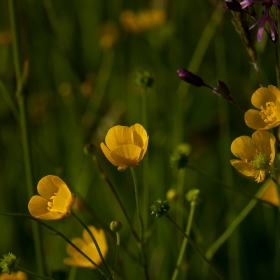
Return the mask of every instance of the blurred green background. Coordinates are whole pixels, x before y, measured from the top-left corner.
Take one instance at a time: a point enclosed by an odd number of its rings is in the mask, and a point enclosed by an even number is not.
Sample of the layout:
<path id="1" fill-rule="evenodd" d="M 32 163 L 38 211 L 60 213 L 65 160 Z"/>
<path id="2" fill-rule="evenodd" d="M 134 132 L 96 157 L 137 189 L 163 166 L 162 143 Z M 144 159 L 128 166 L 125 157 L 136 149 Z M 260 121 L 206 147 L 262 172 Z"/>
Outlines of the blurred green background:
<path id="1" fill-rule="evenodd" d="M 113 266 L 115 251 L 115 238 L 109 230 L 111 220 L 119 220 L 123 222 L 121 237 L 122 246 L 117 274 L 121 279 L 145 279 L 142 270 L 126 253 L 127 248 L 137 256 L 137 247 L 122 213 L 107 185 L 102 179 L 92 159 L 83 153 L 83 147 L 90 142 L 98 146 L 97 157 L 106 174 L 112 181 L 138 230 L 133 184 L 129 170 L 120 173 L 104 156 L 99 148 L 109 128 L 117 124 L 128 126 L 142 122 L 142 91 L 133 84 L 135 76 L 139 70 L 146 70 L 153 74 L 155 82 L 147 94 L 147 120 L 146 129 L 150 138 L 147 156 L 136 171 L 140 186 L 140 194 L 143 198 L 143 164 L 147 160 L 148 171 L 149 205 L 158 198 L 165 199 L 167 191 L 172 188 L 179 190 L 181 196 L 178 202 L 170 202 L 170 215 L 185 229 L 190 208 L 185 196 L 189 189 L 196 188 L 200 190 L 199 203 L 196 207 L 194 219 L 195 229 L 190 234 L 204 253 L 209 248 L 250 200 L 237 190 L 242 189 L 253 195 L 261 185 L 242 177 L 230 164 L 229 160 L 234 157 L 230 152 L 230 144 L 237 137 L 254 133 L 244 124 L 243 115 L 237 108 L 216 96 L 209 89 L 190 86 L 179 80 L 176 71 L 180 68 L 187 68 L 201 76 L 208 85 L 216 86 L 216 78 L 226 82 L 235 100 L 246 109 L 251 108 L 250 97 L 259 85 L 252 65 L 244 47 L 231 22 L 232 14 L 222 9 L 223 1 L 146 0 L 78 0 L 15 0 L 15 4 L 19 33 L 20 60 L 29 62 L 27 89 L 28 119 L 35 181 L 34 194 L 37 182 L 44 176 L 51 174 L 60 176 L 77 196 L 86 199 L 94 213 L 82 211 L 76 213 L 87 223 L 105 230 L 109 246 L 108 263 Z M 0 212 L 28 213 L 27 205 L 30 198 L 27 192 L 20 124 L 17 116 L 16 81 L 12 48 L 12 39 L 8 4 L 10 0 L 0 0 Z M 221 246 L 212 259 L 214 265 L 226 279 L 271 279 L 273 274 L 275 227 L 277 210 L 259 203 L 245 219 L 226 243 Z M 165 218 L 156 218 L 150 215 L 150 209 L 142 207 L 146 228 L 150 235 L 145 248 L 147 254 L 150 279 L 171 279 L 183 238 Z M 30 219 L 0 216 L 0 255 L 12 252 L 21 259 L 21 266 L 32 271 L 37 271 Z M 66 242 L 46 229 L 41 228 L 46 269 L 46 275 L 51 276 L 54 271 L 64 271 L 67 279 L 71 269 L 64 264 Z M 189 244 L 178 279 L 218 279 Z M 123 12 L 128 9 L 137 14 L 138 10 L 156 8 L 164 10 L 165 18 L 156 24 L 134 31 L 120 18 Z M 179 171 L 170 165 L 170 155 L 177 145 L 187 141 L 193 148 L 188 164 L 234 187 L 236 191 L 225 189 L 213 179 L 187 168 Z M 272 43 L 265 39 L 256 45 L 262 85 L 276 84 Z M 72 216 L 58 221 L 46 222 L 70 238 L 81 236 L 83 229 Z M 103 279 L 97 271 L 77 268 L 76 279 Z M 8 103 L 5 94 L 10 96 L 12 103 Z M 252 37 L 256 39 L 256 30 L 252 30 Z"/>

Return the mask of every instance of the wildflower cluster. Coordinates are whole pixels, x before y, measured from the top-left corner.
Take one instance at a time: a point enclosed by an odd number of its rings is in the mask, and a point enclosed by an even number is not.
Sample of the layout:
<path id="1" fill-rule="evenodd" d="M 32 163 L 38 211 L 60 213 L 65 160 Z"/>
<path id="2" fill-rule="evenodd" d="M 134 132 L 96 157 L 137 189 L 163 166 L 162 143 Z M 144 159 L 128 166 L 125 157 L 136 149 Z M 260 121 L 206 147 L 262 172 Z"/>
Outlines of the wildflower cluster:
<path id="1" fill-rule="evenodd" d="M 244 0 L 240 3 L 236 0 L 226 0 L 225 2 L 226 8 L 231 10 L 235 12 L 245 12 L 249 13 L 253 18 L 254 16 L 254 12 L 252 12 L 247 8 L 254 4 L 259 3 L 264 7 L 264 9 L 260 18 L 255 20 L 255 23 L 249 28 L 251 29 L 258 25 L 259 25 L 259 28 L 257 33 L 257 37 L 258 41 L 262 41 L 263 32 L 265 28 L 266 23 L 268 23 L 270 27 L 270 36 L 273 41 L 275 41 L 276 37 L 276 35 L 278 32 L 277 26 L 275 21 L 273 18 L 273 13 L 272 8 L 274 7 L 279 10 L 280 9 L 280 5 L 278 1 L 279 0 Z"/>

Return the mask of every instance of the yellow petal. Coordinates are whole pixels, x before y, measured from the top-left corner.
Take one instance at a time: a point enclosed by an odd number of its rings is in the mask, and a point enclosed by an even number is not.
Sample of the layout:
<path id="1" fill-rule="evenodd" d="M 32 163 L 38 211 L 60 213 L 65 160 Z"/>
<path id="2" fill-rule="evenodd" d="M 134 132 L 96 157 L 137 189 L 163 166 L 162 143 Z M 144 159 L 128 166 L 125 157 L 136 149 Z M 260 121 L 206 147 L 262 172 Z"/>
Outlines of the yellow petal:
<path id="1" fill-rule="evenodd" d="M 246 136 L 240 136 L 233 141 L 231 145 L 231 152 L 237 157 L 245 161 L 251 162 L 254 158 L 256 153 L 255 146 L 253 141 L 250 137 Z"/>
<path id="2" fill-rule="evenodd" d="M 53 200 L 53 206 L 51 210 L 52 211 L 60 213 L 65 215 L 69 215 L 70 213 L 70 208 L 72 205 L 72 195 L 69 189 L 65 183 L 63 184 L 61 184 L 59 189 L 56 195 Z"/>
<path id="3" fill-rule="evenodd" d="M 260 153 L 260 152 L 265 155 L 268 157 L 266 158 L 270 158 L 271 154 L 272 150 L 271 152 L 271 140 L 274 147 L 274 145 L 276 140 L 275 139 L 274 135 L 269 132 L 265 131 L 257 131 L 252 135 L 252 139 L 254 143 L 257 148 L 257 152 Z"/>
<path id="4" fill-rule="evenodd" d="M 86 245 L 85 241 L 81 238 L 75 238 L 71 240 L 73 244 L 74 243 L 80 250 L 84 250 L 83 249 Z M 81 254 L 74 248 L 74 247 L 69 244 L 68 246 L 67 244 L 66 251 L 67 253 L 74 258 L 79 255 Z"/>
<path id="5" fill-rule="evenodd" d="M 140 156 L 139 161 L 141 161 L 145 155 L 148 147 L 148 142 L 149 138 L 148 136 L 146 142 L 144 142 L 144 145 L 141 152 Z"/>
<path id="6" fill-rule="evenodd" d="M 86 244 L 92 243 L 93 241 L 89 234 L 85 229 L 83 232 L 83 238 Z M 95 238 L 99 235 L 99 231 L 93 226 L 88 226 L 88 227 L 92 233 Z"/>
<path id="7" fill-rule="evenodd" d="M 271 151 L 270 158 L 270 164 L 271 166 L 274 161 L 275 157 L 275 143 L 276 139 L 274 137 L 274 141 L 273 138 L 271 138 L 270 141 L 270 147 Z"/>
<path id="8" fill-rule="evenodd" d="M 274 94 L 274 90 L 272 91 L 271 92 L 270 88 L 261 87 L 253 93 L 251 100 L 253 106 L 259 109 L 261 109 L 261 106 L 265 108 L 267 102 L 273 102 L 275 103 L 277 98 L 276 97 Z"/>
<path id="9" fill-rule="evenodd" d="M 268 88 L 271 92 L 275 95 L 276 99 L 280 98 L 280 92 L 278 88 L 272 85 L 269 85 Z"/>
<path id="10" fill-rule="evenodd" d="M 143 126 L 139 124 L 136 124 L 130 127 L 130 128 L 133 134 L 133 143 L 138 146 L 142 148 L 144 144 L 145 143 L 146 143 L 148 136 L 147 138 L 147 133 Z"/>
<path id="11" fill-rule="evenodd" d="M 259 129 L 266 129 L 267 123 L 266 124 L 262 118 L 261 119 L 260 111 L 255 110 L 251 109 L 247 111 L 244 116 L 245 122 L 248 127 L 258 130 Z"/>
<path id="12" fill-rule="evenodd" d="M 36 195 L 31 198 L 28 205 L 28 208 L 31 215 L 36 218 L 46 220 L 55 220 L 60 219 L 64 216 L 63 215 L 55 212 L 49 212 L 48 208 L 47 210 L 48 205 L 47 204 L 48 202 L 49 201 L 44 198 Z"/>
<path id="13" fill-rule="evenodd" d="M 244 175 L 248 177 L 254 177 L 255 179 L 255 175 L 257 171 L 254 167 L 254 166 L 246 162 L 239 160 L 230 160 L 230 162 L 237 171 Z"/>
<path id="14" fill-rule="evenodd" d="M 261 197 L 261 199 L 262 199 L 269 202 L 278 207 L 279 203 L 279 201 L 277 193 L 276 186 L 274 182 L 271 182 L 268 186 L 267 188 Z"/>
<path id="15" fill-rule="evenodd" d="M 102 142 L 100 146 L 104 154 L 109 161 L 115 166 L 119 166 L 122 164 L 116 161 L 116 160 L 112 158 L 111 153 L 111 152 L 106 146 L 103 142 Z"/>
<path id="16" fill-rule="evenodd" d="M 110 129 L 109 130 L 105 138 L 105 143 L 109 150 L 114 150 L 120 146 L 126 144 L 132 144 L 133 142 L 133 136 L 128 126 L 123 126 L 117 125 L 119 126 L 115 126 Z"/>
<path id="17" fill-rule="evenodd" d="M 44 177 L 39 181 L 39 182 L 37 186 L 38 193 L 43 197 L 49 200 L 54 194 L 58 192 L 59 186 L 56 185 L 53 180 L 53 177 L 55 177 L 57 183 L 58 182 L 62 181 L 65 184 L 59 177 L 53 175 L 49 175 Z M 61 180 L 58 180 L 59 179 Z"/>
<path id="18" fill-rule="evenodd" d="M 276 105 L 276 118 L 279 123 L 280 119 L 280 97 L 278 100 L 277 98 Z"/>
<path id="19" fill-rule="evenodd" d="M 137 167 L 140 160 L 140 157 L 142 149 L 139 147 L 133 144 L 128 144 L 126 145 L 120 146 L 120 147 L 111 152 L 111 155 L 115 161 L 121 163 L 120 166 L 135 167 Z"/>

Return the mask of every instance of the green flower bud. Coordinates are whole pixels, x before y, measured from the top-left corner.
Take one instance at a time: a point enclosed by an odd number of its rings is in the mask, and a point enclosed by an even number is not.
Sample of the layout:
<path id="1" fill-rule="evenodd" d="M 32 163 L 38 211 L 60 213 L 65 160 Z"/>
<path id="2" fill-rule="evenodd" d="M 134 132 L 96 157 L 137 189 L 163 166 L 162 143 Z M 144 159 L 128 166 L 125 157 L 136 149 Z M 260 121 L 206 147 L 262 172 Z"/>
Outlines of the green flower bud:
<path id="1" fill-rule="evenodd" d="M 96 151 L 96 146 L 94 144 L 90 143 L 86 145 L 83 150 L 86 155 L 90 156 L 94 156 Z"/>
<path id="2" fill-rule="evenodd" d="M 183 168 L 185 168 L 188 162 L 188 160 L 191 150 L 191 146 L 187 143 L 182 143 L 178 145 L 171 155 L 170 158 L 171 165 L 178 168 L 178 169 Z"/>
<path id="3" fill-rule="evenodd" d="M 169 189 L 166 194 L 166 197 L 168 201 L 176 202 L 178 199 L 180 195 L 176 189 Z"/>
<path id="4" fill-rule="evenodd" d="M 148 88 L 152 87 L 153 83 L 154 83 L 154 79 L 151 74 L 150 72 L 146 71 L 139 71 L 136 75 L 134 80 L 134 84 L 139 87 Z"/>
<path id="5" fill-rule="evenodd" d="M 168 204 L 168 201 L 167 200 L 163 201 L 160 199 L 156 200 L 158 201 L 154 201 L 154 204 L 149 208 L 153 211 L 151 212 L 152 216 L 154 214 L 157 216 L 155 217 L 160 217 L 164 214 L 167 213 L 167 212 L 170 208 Z"/>
<path id="6" fill-rule="evenodd" d="M 0 267 L 2 268 L 2 272 L 7 272 L 9 274 L 13 273 L 11 272 L 18 270 L 16 269 L 18 265 L 20 259 L 17 259 L 15 255 L 11 253 L 10 253 L 6 255 L 3 255 L 3 259 L 0 259 Z"/>
<path id="7" fill-rule="evenodd" d="M 112 221 L 110 224 L 110 228 L 113 232 L 117 232 L 116 233 L 120 231 L 122 227 L 122 223 L 118 221 Z"/>
<path id="8" fill-rule="evenodd" d="M 196 202 L 198 198 L 200 191 L 199 189 L 191 189 L 191 191 L 190 189 L 186 195 L 186 199 L 190 202 Z"/>

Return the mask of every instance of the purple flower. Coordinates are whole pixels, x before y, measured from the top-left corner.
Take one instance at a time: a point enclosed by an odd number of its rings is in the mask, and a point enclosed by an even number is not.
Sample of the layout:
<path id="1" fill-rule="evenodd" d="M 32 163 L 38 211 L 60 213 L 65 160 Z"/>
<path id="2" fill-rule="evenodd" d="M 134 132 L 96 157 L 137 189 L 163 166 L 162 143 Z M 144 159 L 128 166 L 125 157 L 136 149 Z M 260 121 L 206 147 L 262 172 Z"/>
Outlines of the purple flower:
<path id="1" fill-rule="evenodd" d="M 179 69 L 177 70 L 178 76 L 179 78 L 188 83 L 198 87 L 203 86 L 205 85 L 202 79 L 203 78 L 201 78 L 195 74 L 185 69 Z"/>
<path id="2" fill-rule="evenodd" d="M 261 41 L 266 22 L 268 22 L 270 26 L 271 39 L 274 41 L 275 39 L 275 34 L 278 32 L 277 27 L 274 21 L 269 14 L 270 10 L 273 5 L 278 9 L 280 9 L 280 7 L 279 0 L 244 0 L 240 3 L 242 8 L 243 9 L 244 9 L 251 5 L 257 3 L 261 3 L 263 7 L 264 5 L 264 10 L 262 15 L 260 19 L 255 22 L 250 28 L 251 29 L 255 27 L 258 23 L 260 26 L 257 35 L 258 42 L 259 41 Z"/>
<path id="3" fill-rule="evenodd" d="M 257 35 L 257 38 L 259 42 L 262 40 L 263 30 L 264 32 L 265 23 L 268 22 L 270 26 L 271 39 L 274 41 L 275 39 L 275 33 L 277 33 L 278 32 L 277 27 L 275 23 L 271 17 L 270 18 L 269 12 L 269 8 L 265 7 L 265 9 L 261 18 L 253 24 L 250 28 L 250 29 L 254 28 L 257 24 L 261 24 L 260 25 Z"/>
<path id="4" fill-rule="evenodd" d="M 244 9 L 249 6 L 255 3 L 261 3 L 263 6 L 271 8 L 272 4 L 273 5 L 278 9 L 280 8 L 280 3 L 279 5 L 278 0 L 244 0 L 240 3 L 243 9 Z"/>

